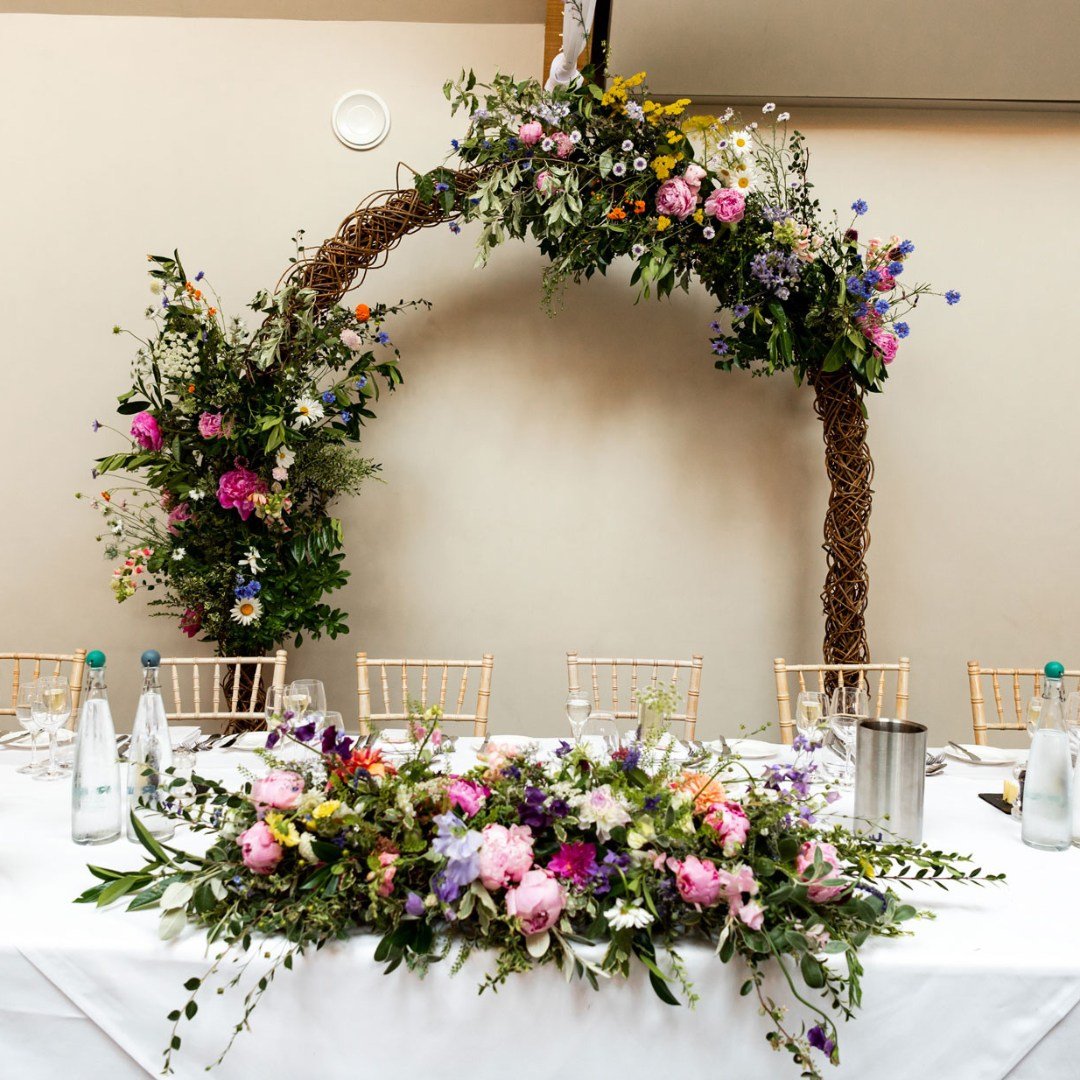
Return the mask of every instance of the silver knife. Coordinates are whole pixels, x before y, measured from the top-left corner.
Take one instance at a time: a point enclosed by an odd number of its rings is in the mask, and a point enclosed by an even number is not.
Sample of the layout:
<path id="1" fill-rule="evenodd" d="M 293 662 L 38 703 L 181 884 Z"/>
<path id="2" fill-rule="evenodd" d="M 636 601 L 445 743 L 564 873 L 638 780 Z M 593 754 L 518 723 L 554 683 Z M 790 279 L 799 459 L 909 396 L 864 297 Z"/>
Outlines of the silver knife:
<path id="1" fill-rule="evenodd" d="M 978 764 L 982 764 L 983 760 L 967 749 L 963 746 L 951 740 L 947 744 L 957 751 L 970 761 Z"/>

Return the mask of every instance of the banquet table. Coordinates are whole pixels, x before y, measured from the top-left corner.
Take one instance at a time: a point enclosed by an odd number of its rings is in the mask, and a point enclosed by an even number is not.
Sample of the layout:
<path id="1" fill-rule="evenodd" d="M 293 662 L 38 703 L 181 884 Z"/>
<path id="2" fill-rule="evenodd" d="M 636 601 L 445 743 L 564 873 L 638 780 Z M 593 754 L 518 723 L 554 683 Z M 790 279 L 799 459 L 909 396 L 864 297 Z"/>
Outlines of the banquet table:
<path id="1" fill-rule="evenodd" d="M 669 1007 L 657 1000 L 640 971 L 628 982 L 604 983 L 598 993 L 549 966 L 514 978 L 497 993 L 476 993 L 490 958 L 475 954 L 457 975 L 439 963 L 422 980 L 402 969 L 386 977 L 373 959 L 376 937 L 362 934 L 304 958 L 277 978 L 224 1062 L 209 1075 L 231 1080 L 256 1076 L 387 1077 L 470 1076 L 471 1080 L 587 1075 L 651 1079 L 694 1071 L 747 1078 L 798 1076 L 789 1056 L 774 1053 L 765 1041 L 766 1023 L 751 1000 L 738 997 L 744 974 L 738 963 L 723 966 L 704 945 L 687 944 L 680 950 L 700 1000 L 695 1009 Z M 841 1026 L 842 1064 L 827 1075 L 892 1080 L 911 1077 L 962 1080 L 1080 1080 L 1080 934 L 1077 923 L 1080 850 L 1049 854 L 1023 847 L 1016 822 L 976 797 L 979 792 L 1000 791 L 1008 769 L 950 762 L 944 773 L 927 779 L 925 841 L 946 851 L 971 852 L 984 870 L 1006 872 L 1006 884 L 940 890 L 921 885 L 913 900 L 937 918 L 915 921 L 911 938 L 872 941 L 864 948 L 863 1006 L 855 1020 Z M 193 926 L 168 943 L 158 939 L 157 914 L 71 903 L 92 882 L 86 862 L 131 869 L 141 863 L 140 847 L 125 840 L 100 848 L 79 848 L 69 840 L 70 782 L 43 783 L 16 773 L 27 752 L 3 748 L 0 762 L 0 1076 L 14 1080 L 77 1076 L 84 1080 L 156 1076 L 170 1029 L 165 1015 L 187 998 L 181 984 L 208 968 L 205 936 Z M 204 993 L 196 1020 L 183 1026 L 183 1050 L 173 1061 L 176 1076 L 193 1079 L 217 1058 L 242 1010 L 240 992 Z M 219 780 L 240 779 L 240 770 L 263 767 L 250 750 L 201 752 L 196 771 Z M 460 770 L 474 758 L 476 743 L 461 738 L 452 765 Z M 778 978 L 770 987 L 788 1002 Z M 851 813 L 847 798 L 833 810 Z M 777 745 L 776 760 L 791 752 Z"/>

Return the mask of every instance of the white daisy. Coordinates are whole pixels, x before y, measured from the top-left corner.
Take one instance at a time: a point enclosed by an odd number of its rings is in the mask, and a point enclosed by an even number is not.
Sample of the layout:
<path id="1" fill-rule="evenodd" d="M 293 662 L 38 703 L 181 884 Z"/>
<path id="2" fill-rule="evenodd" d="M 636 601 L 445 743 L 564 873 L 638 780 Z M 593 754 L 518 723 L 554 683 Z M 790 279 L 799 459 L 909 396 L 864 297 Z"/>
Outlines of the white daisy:
<path id="1" fill-rule="evenodd" d="M 205 492 L 195 488 L 192 488 L 189 492 L 187 497 L 189 501 L 199 501 L 205 498 Z"/>
<path id="2" fill-rule="evenodd" d="M 322 403 L 317 398 L 309 397 L 301 397 L 295 402 L 294 409 L 297 415 L 293 423 L 294 428 L 302 428 L 314 423 L 323 418 L 324 410 Z"/>
<path id="3" fill-rule="evenodd" d="M 730 178 L 728 186 L 746 192 L 753 190 L 755 183 L 755 177 L 752 171 L 744 168 L 733 173 Z"/>
<path id="4" fill-rule="evenodd" d="M 768 114 L 775 111 L 776 107 L 775 103 L 769 102 L 762 107 L 763 114 Z"/>
<path id="5" fill-rule="evenodd" d="M 612 906 L 605 913 L 609 927 L 614 930 L 633 929 L 643 928 L 651 924 L 653 920 L 653 915 L 641 906 L 641 900 L 630 903 L 624 902 Z"/>
<path id="6" fill-rule="evenodd" d="M 257 597 L 237 599 L 230 613 L 232 620 L 244 626 L 250 625 L 259 621 L 262 613 L 262 603 Z"/>
<path id="7" fill-rule="evenodd" d="M 252 575 L 258 575 L 263 568 L 263 564 L 261 559 L 261 555 L 255 547 L 250 547 L 239 561 L 238 566 L 242 568 L 246 566 Z"/>
<path id="8" fill-rule="evenodd" d="M 275 459 L 276 466 L 286 470 L 292 467 L 295 460 L 295 453 L 283 444 L 276 452 Z"/>
<path id="9" fill-rule="evenodd" d="M 186 556 L 186 549 L 182 546 L 174 549 L 172 553 L 172 560 L 178 562 L 183 560 Z"/>
<path id="10" fill-rule="evenodd" d="M 750 131 L 744 129 L 732 132 L 728 140 L 729 147 L 732 151 L 741 156 L 752 151 L 753 147 L 753 138 Z"/>

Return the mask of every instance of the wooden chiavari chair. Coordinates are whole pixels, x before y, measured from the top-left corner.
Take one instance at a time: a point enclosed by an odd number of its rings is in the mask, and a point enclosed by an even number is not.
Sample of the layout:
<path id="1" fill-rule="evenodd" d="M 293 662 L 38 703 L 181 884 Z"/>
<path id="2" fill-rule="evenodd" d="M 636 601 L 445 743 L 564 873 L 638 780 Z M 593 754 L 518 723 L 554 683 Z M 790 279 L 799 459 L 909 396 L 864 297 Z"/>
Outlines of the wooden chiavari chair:
<path id="1" fill-rule="evenodd" d="M 681 681 L 682 672 L 688 672 L 687 686 L 684 711 L 671 715 L 672 721 L 682 721 L 684 740 L 694 739 L 697 720 L 703 656 L 695 653 L 690 660 L 611 658 L 581 658 L 577 652 L 567 652 L 569 691 L 581 690 L 580 667 L 589 668 L 594 711 L 611 711 L 615 719 L 637 719 L 638 691 L 645 686 L 654 687 L 663 681 Z M 628 692 L 622 698 L 628 707 L 620 708 L 619 671 L 629 672 Z M 611 702 L 609 709 L 602 703 L 600 669 L 611 669 L 604 676 L 605 689 L 610 684 Z"/>
<path id="2" fill-rule="evenodd" d="M 167 657 L 160 660 L 162 694 L 169 722 L 196 722 L 219 721 L 223 731 L 262 728 L 264 723 L 256 723 L 256 718 L 262 717 L 261 692 L 270 686 L 285 686 L 286 650 L 278 650 L 273 655 L 250 657 Z M 184 686 L 189 680 L 181 678 L 181 672 L 190 672 L 191 708 L 186 707 Z M 226 689 L 223 685 L 227 672 L 232 684 Z M 250 672 L 251 682 L 244 685 Z M 173 704 L 169 708 L 170 689 Z"/>
<path id="3" fill-rule="evenodd" d="M 907 720 L 909 689 L 910 659 L 902 656 L 897 663 L 867 664 L 826 664 L 790 665 L 782 658 L 774 659 L 774 669 L 781 739 L 785 745 L 793 742 L 795 727 L 792 717 L 788 673 L 797 673 L 799 693 L 812 689 L 825 692 L 827 679 L 830 673 L 834 676 L 836 686 L 864 686 L 873 703 L 873 718 L 881 718 L 885 705 L 886 681 L 888 672 L 896 672 L 895 712 L 891 719 Z M 878 675 L 876 688 L 871 685 L 872 674 Z M 807 674 L 813 675 L 812 686 L 807 685 Z"/>
<path id="4" fill-rule="evenodd" d="M 987 731 L 1026 731 L 1026 714 L 1028 699 L 1041 695 L 1043 668 L 1019 668 L 1009 667 L 987 668 L 972 659 L 967 665 L 975 745 L 987 745 Z M 986 700 L 983 693 L 985 676 L 989 678 L 997 722 L 988 722 L 986 712 Z M 1080 670 L 1066 670 L 1063 685 L 1069 692 L 1068 680 L 1075 680 L 1071 690 L 1080 691 Z M 1025 683 L 1031 679 L 1031 693 L 1024 693 Z"/>
<path id="5" fill-rule="evenodd" d="M 371 722 L 379 723 L 405 721 L 409 718 L 410 701 L 418 701 L 422 709 L 437 705 L 442 711 L 443 722 L 472 722 L 474 735 L 484 737 L 487 733 L 489 704 L 494 655 L 486 652 L 480 660 L 448 660 L 388 659 L 369 658 L 365 652 L 358 652 L 356 660 L 359 726 L 362 735 L 369 734 Z M 465 711 L 471 671 L 479 671 L 479 681 L 473 711 Z M 381 692 L 382 711 L 373 711 L 371 675 L 374 670 L 378 675 L 378 688 Z M 419 673 L 419 693 L 414 681 L 410 688 L 410 672 Z M 391 689 L 391 670 L 394 674 Z"/>
<path id="6" fill-rule="evenodd" d="M 4 705 L 0 701 L 0 716 L 14 716 L 20 686 L 41 677 L 67 675 L 71 689 L 72 715 L 67 726 L 74 729 L 77 719 L 81 696 L 86 649 L 80 649 L 70 654 L 0 652 L 0 683 L 6 676 L 5 668 L 11 664 L 9 705 Z"/>

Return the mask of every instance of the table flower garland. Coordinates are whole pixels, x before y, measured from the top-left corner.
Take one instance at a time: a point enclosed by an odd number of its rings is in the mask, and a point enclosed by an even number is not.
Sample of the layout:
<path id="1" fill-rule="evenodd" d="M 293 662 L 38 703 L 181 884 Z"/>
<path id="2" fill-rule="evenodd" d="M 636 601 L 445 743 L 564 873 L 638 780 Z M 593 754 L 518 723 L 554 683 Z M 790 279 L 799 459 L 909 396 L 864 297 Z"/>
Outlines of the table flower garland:
<path id="1" fill-rule="evenodd" d="M 449 960 L 455 972 L 475 950 L 490 950 L 493 965 L 480 990 L 547 963 L 593 986 L 643 965 L 657 996 L 670 1005 L 697 1001 L 676 948 L 682 939 L 711 944 L 722 963 L 738 958 L 747 966 L 742 994 L 754 994 L 771 1023 L 767 1038 L 775 1049 L 788 1051 L 805 1076 L 820 1076 L 814 1050 L 838 1063 L 836 1017 L 851 1018 L 860 1003 L 860 948 L 872 936 L 898 936 L 918 913 L 894 889 L 925 878 L 941 885 L 999 880 L 967 865 L 967 858 L 905 843 L 874 842 L 815 820 L 831 795 L 810 793 L 815 766 L 773 766 L 756 776 L 736 758 L 678 765 L 671 754 L 638 744 L 604 755 L 564 743 L 550 755 L 492 743 L 473 768 L 457 776 L 445 772 L 435 714 L 414 720 L 415 755 L 395 766 L 378 749 L 354 745 L 331 728 L 318 736 L 312 723 L 287 722 L 269 736 L 264 756 L 271 771 L 234 791 L 200 778 L 194 802 L 176 812 L 213 841 L 203 856 L 156 841 L 133 819 L 150 860 L 134 873 L 89 867 L 99 881 L 78 899 L 104 905 L 128 896 L 130 910 L 161 908 L 161 937 L 173 937 L 191 920 L 224 946 L 205 976 L 187 981 L 188 999 L 168 1017 L 174 1023 L 164 1069 L 181 1046 L 180 1023 L 197 1015 L 199 990 L 212 983 L 227 955 L 250 959 L 253 938 L 277 937 L 277 957 L 246 998 L 234 1040 L 277 971 L 305 952 L 364 929 L 381 935 L 374 957 L 390 971 L 402 965 L 421 973 L 433 962 Z M 793 1022 L 763 984 L 768 967 L 777 966 L 805 1018 Z M 283 739 L 309 746 L 311 762 L 298 764 L 275 757 Z"/>
<path id="2" fill-rule="evenodd" d="M 227 319 L 203 272 L 188 275 L 176 253 L 150 257 L 153 303 L 146 311 L 154 331 L 140 342 L 132 366 L 132 385 L 118 398 L 121 417 L 130 417 L 129 449 L 97 459 L 94 478 L 108 477 L 108 485 L 90 498 L 107 526 L 98 538 L 115 567 L 111 586 L 118 602 L 159 588 L 165 595 L 150 602 L 177 619 L 184 634 L 215 642 L 222 654 L 258 655 L 288 639 L 347 632 L 346 614 L 323 599 L 346 583 L 341 522 L 328 511 L 335 497 L 356 493 L 380 466 L 352 450 L 382 386 L 392 391 L 402 380 L 386 321 L 413 304 L 342 307 L 315 314 L 313 292 L 292 286 L 256 296 L 250 305 L 262 324 L 252 332 L 240 318 Z"/>

